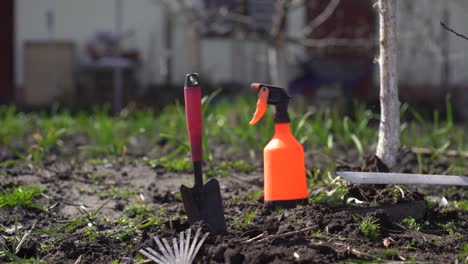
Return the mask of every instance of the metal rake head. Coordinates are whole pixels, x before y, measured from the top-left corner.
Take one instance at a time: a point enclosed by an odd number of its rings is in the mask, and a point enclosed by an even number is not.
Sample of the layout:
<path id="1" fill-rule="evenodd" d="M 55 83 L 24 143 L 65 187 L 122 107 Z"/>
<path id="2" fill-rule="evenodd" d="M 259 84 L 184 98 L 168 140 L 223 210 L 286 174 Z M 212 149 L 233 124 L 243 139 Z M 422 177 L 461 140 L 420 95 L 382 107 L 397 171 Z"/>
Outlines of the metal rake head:
<path id="1" fill-rule="evenodd" d="M 149 247 L 144 249 L 140 249 L 139 252 L 156 263 L 161 264 L 188 264 L 192 263 L 196 255 L 209 234 L 209 233 L 204 234 L 201 238 L 201 227 L 196 232 L 192 241 L 191 239 L 191 229 L 179 233 L 179 241 L 175 238 L 173 238 L 172 243 L 172 249 L 167 239 L 163 238 L 162 241 L 157 237 L 154 237 L 154 241 L 155 241 L 159 249 L 160 253 Z"/>

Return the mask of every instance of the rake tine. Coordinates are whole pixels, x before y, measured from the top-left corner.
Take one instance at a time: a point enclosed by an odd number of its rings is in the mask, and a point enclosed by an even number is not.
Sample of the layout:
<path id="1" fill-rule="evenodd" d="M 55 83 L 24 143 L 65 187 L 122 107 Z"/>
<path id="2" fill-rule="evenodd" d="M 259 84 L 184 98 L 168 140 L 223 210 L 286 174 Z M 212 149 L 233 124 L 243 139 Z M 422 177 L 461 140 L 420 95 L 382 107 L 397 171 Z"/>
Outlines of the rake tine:
<path id="1" fill-rule="evenodd" d="M 170 256 L 172 261 L 170 262 L 173 263 L 174 263 L 175 257 L 174 253 L 167 240 L 168 239 L 163 238 L 162 240 L 164 245 L 165 245 L 166 249 L 168 252 Z"/>
<path id="2" fill-rule="evenodd" d="M 170 256 L 168 252 L 166 251 L 165 247 L 164 247 L 159 239 L 160 238 L 154 237 L 155 242 L 157 243 L 158 247 L 162 253 L 168 261 L 168 263 L 170 263 L 169 260 L 170 260 Z"/>
<path id="3" fill-rule="evenodd" d="M 185 250 L 184 255 L 184 259 L 187 263 L 189 261 L 189 257 L 188 257 L 190 242 L 191 234 L 191 230 L 190 228 L 187 230 L 186 237 Z"/>
<path id="4" fill-rule="evenodd" d="M 206 233 L 198 243 L 196 247 L 194 253 L 193 251 L 193 256 L 191 258 L 189 263 L 192 263 L 194 260 L 203 243 L 206 239 L 208 237 L 209 233 Z M 194 243 L 195 244 L 196 240 Z"/>
<path id="5" fill-rule="evenodd" d="M 149 247 L 144 249 L 140 249 L 139 252 L 152 261 L 158 264 L 189 264 L 193 262 L 201 247 L 207 238 L 210 233 L 202 234 L 200 227 L 194 234 L 192 241 L 191 239 L 192 233 L 190 228 L 185 231 L 179 232 L 179 242 L 175 236 L 172 240 L 172 246 L 166 238 L 161 239 L 156 236 L 153 238 L 157 245 L 159 250 L 159 252 Z"/>
<path id="6" fill-rule="evenodd" d="M 184 247 L 184 232 L 180 232 L 179 235 L 179 252 L 180 250 L 181 263 L 184 263 L 185 259 L 184 252 L 185 252 Z"/>
<path id="7" fill-rule="evenodd" d="M 195 236 L 191 244 L 190 250 L 188 256 L 187 256 L 189 260 L 192 259 L 192 255 L 193 255 L 196 244 L 201 231 L 201 228 L 199 228 L 196 232 Z"/>
<path id="8" fill-rule="evenodd" d="M 175 261 L 173 261 L 177 264 L 180 262 L 180 254 L 177 241 L 176 238 L 173 238 L 173 245 L 175 257 Z"/>
<path id="9" fill-rule="evenodd" d="M 148 253 L 150 253 L 155 256 L 161 259 L 163 263 L 168 263 L 169 260 L 165 257 L 158 253 L 153 249 L 149 247 L 146 248 L 146 249 Z"/>
<path id="10" fill-rule="evenodd" d="M 140 249 L 139 252 L 156 263 L 159 264 L 164 264 L 165 258 L 164 260 L 160 259 L 148 252 L 143 249 Z"/>

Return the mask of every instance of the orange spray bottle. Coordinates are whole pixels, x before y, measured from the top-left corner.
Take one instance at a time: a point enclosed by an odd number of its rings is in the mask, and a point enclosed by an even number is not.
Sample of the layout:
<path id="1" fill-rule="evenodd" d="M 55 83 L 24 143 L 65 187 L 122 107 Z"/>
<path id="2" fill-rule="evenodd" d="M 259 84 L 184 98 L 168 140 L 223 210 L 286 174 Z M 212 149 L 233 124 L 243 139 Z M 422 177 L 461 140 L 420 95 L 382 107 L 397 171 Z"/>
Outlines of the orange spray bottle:
<path id="1" fill-rule="evenodd" d="M 249 125 L 253 125 L 261 119 L 267 109 L 267 105 L 273 105 L 276 107 L 275 118 L 275 129 L 274 136 L 264 148 L 264 200 L 266 204 L 270 204 L 276 207 L 293 207 L 300 203 L 306 203 L 308 198 L 304 154 L 303 147 L 290 132 L 290 121 L 287 109 L 290 97 L 287 93 L 285 89 L 266 84 L 254 83 L 251 86 L 252 90 L 258 94 L 257 108 Z"/>

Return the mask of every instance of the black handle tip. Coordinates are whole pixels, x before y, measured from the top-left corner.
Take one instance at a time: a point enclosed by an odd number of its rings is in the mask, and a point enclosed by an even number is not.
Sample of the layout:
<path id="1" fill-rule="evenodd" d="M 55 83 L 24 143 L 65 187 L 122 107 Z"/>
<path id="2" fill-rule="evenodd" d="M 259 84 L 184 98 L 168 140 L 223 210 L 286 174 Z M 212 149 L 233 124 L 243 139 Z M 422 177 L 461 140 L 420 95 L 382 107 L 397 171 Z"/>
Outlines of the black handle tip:
<path id="1" fill-rule="evenodd" d="M 185 80 L 185 87 L 190 87 L 199 86 L 199 77 L 197 73 L 190 73 L 192 74 L 187 74 Z"/>

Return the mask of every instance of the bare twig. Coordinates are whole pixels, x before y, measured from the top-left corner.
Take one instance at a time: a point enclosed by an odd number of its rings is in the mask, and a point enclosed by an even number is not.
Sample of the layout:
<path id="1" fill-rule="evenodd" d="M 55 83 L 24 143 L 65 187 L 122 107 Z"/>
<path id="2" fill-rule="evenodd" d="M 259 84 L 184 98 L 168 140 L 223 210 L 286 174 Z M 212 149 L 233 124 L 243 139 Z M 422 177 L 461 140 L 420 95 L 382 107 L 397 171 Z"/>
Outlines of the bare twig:
<path id="1" fill-rule="evenodd" d="M 311 34 L 314 30 L 322 24 L 333 14 L 337 7 L 340 2 L 340 0 L 331 0 L 325 9 L 316 17 L 304 28 L 302 32 L 303 36 L 307 36 Z"/>
<path id="2" fill-rule="evenodd" d="M 286 23 L 287 11 L 288 6 L 286 0 L 277 0 L 275 8 L 276 12 L 275 16 L 273 19 L 273 23 L 272 28 L 270 33 L 272 37 L 276 39 L 280 37 L 281 33 L 284 31 L 285 23 Z"/>
<path id="3" fill-rule="evenodd" d="M 374 39 L 370 38 L 328 38 L 318 39 L 304 38 L 288 37 L 287 40 L 288 42 L 302 45 L 306 47 L 319 48 L 334 46 L 356 47 L 360 47 L 371 48 L 374 44 Z"/>
<path id="4" fill-rule="evenodd" d="M 29 230 L 24 234 L 19 243 L 16 247 L 15 250 L 15 254 L 18 254 L 21 248 L 21 247 L 26 240 L 28 238 L 32 231 L 34 229 L 37 222 L 37 220 L 33 220 L 35 221 L 33 222 L 31 227 L 30 230 Z"/>
<path id="5" fill-rule="evenodd" d="M 444 22 L 440 21 L 440 25 L 445 29 L 459 37 L 462 38 L 466 40 L 468 40 L 468 37 L 460 33 L 459 33 L 445 25 Z"/>
<path id="6" fill-rule="evenodd" d="M 313 226 L 308 227 L 298 230 L 288 232 L 274 235 L 268 236 L 264 238 L 259 240 L 254 240 L 248 242 L 262 242 L 273 239 L 286 237 L 297 234 L 306 232 L 311 230 L 318 229 L 318 227 L 317 225 L 313 225 Z M 247 243 L 247 241 L 243 242 L 246 243 Z"/>
<path id="7" fill-rule="evenodd" d="M 440 152 L 440 154 L 445 156 L 452 157 L 461 157 L 468 158 L 468 152 L 464 151 L 451 150 L 447 150 L 447 151 Z M 423 147 L 411 147 L 410 150 L 415 153 L 420 154 L 431 154 L 438 153 L 438 151 L 434 149 Z"/>
<path id="8" fill-rule="evenodd" d="M 249 243 L 259 239 L 266 235 L 266 233 L 262 233 L 259 235 L 244 241 L 241 243 Z"/>
<path id="9" fill-rule="evenodd" d="M 74 264 L 80 264 L 82 259 L 82 256 L 84 255 L 81 255 L 75 260 Z"/>

